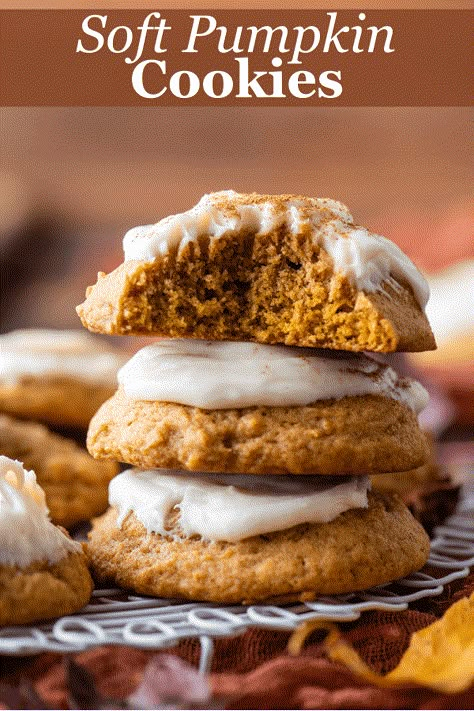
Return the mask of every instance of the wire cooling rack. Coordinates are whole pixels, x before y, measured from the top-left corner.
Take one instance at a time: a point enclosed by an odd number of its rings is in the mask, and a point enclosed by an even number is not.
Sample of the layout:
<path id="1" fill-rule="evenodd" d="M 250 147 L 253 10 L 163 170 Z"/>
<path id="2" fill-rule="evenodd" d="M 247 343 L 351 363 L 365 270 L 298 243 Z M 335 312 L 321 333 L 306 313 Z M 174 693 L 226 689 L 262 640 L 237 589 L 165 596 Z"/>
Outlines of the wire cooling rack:
<path id="1" fill-rule="evenodd" d="M 65 653 L 79 652 L 100 645 L 127 645 L 143 649 L 162 649 L 173 646 L 180 640 L 187 638 L 199 638 L 201 645 L 200 669 L 204 672 L 211 668 L 214 638 L 238 635 L 250 628 L 291 631 L 307 620 L 354 621 L 366 610 L 405 610 L 412 601 L 441 594 L 445 585 L 468 574 L 470 567 L 474 566 L 474 488 L 465 491 L 456 513 L 435 530 L 428 563 L 422 570 L 396 582 L 372 588 L 356 594 L 322 597 L 303 603 L 223 606 L 212 603 L 184 603 L 180 601 L 131 595 L 119 589 L 101 589 L 94 592 L 91 602 L 78 613 L 41 625 L 0 628 L 0 655 L 26 655 L 49 651 Z"/>

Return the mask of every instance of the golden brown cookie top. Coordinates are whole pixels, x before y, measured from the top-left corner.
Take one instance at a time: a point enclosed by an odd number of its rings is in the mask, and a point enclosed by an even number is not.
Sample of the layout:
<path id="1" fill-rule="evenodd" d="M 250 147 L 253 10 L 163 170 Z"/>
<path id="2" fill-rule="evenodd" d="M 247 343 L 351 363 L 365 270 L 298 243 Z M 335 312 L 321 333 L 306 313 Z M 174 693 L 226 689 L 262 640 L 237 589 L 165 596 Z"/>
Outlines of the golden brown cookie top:
<path id="1" fill-rule="evenodd" d="M 350 474 L 363 475 L 385 471 L 407 471 L 423 464 L 428 456 L 426 439 L 418 426 L 416 414 L 410 408 L 388 397 L 371 395 L 316 402 L 310 406 L 292 407 L 262 407 L 226 410 L 207 410 L 174 403 L 132 400 L 121 389 L 101 407 L 91 422 L 88 434 L 88 449 L 95 458 L 121 461 L 143 468 L 187 469 L 191 471 L 257 474 L 334 475 Z"/>

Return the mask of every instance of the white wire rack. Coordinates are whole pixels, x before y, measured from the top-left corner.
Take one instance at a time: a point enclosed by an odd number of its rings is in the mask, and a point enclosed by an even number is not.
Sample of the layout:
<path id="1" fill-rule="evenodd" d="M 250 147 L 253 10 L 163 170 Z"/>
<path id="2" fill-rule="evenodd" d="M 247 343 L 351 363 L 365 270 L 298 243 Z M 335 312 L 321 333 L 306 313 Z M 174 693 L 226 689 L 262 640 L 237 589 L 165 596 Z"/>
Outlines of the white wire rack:
<path id="1" fill-rule="evenodd" d="M 199 638 L 201 645 L 200 670 L 205 673 L 211 667 L 214 638 L 239 635 L 250 628 L 291 631 L 306 620 L 354 621 L 366 610 L 400 611 L 407 608 L 410 602 L 442 593 L 444 585 L 468 575 L 470 567 L 474 566 L 474 489 L 465 492 L 456 513 L 434 532 L 429 560 L 423 570 L 400 580 L 355 594 L 324 597 L 303 603 L 240 606 L 221 606 L 211 603 L 185 603 L 178 601 L 131 595 L 119 589 L 96 590 L 90 603 L 78 613 L 42 625 L 0 628 L 0 655 L 28 655 L 48 651 L 66 653 L 78 652 L 100 645 L 127 645 L 143 649 L 165 649 L 186 638 Z"/>

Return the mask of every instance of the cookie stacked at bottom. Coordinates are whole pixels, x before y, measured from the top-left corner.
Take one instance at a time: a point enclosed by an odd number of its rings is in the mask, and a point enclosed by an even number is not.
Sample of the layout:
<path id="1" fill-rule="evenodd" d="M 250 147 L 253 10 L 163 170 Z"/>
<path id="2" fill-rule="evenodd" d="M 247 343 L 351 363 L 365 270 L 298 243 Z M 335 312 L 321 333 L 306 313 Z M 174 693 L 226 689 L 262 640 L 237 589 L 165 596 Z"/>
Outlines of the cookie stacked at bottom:
<path id="1" fill-rule="evenodd" d="M 181 328 L 192 312 L 206 326 L 187 331 L 188 335 L 216 334 L 212 340 L 165 339 L 141 350 L 119 372 L 119 390 L 96 414 L 89 427 L 88 446 L 94 457 L 124 461 L 142 469 L 124 471 L 109 486 L 110 510 L 94 523 L 87 548 L 96 576 L 146 594 L 233 603 L 279 598 L 308 599 L 318 594 L 351 592 L 390 581 L 420 568 L 428 557 L 429 539 L 399 499 L 370 492 L 368 475 L 383 472 L 403 472 L 421 466 L 427 457 L 427 443 L 418 426 L 417 413 L 427 401 L 421 385 L 366 356 L 345 351 L 366 349 L 370 343 L 392 350 L 399 344 L 430 347 L 429 328 L 415 299 L 422 293 L 413 264 L 374 236 L 340 232 L 341 211 L 334 202 L 292 197 L 218 195 L 200 210 L 176 216 L 132 236 L 145 258 L 105 278 L 79 310 L 91 330 L 131 334 L 184 335 L 162 325 L 173 322 Z M 293 251 L 284 268 L 299 272 L 310 263 L 319 301 L 324 301 L 318 333 L 306 332 L 303 343 L 296 336 L 305 324 L 304 302 L 297 307 L 298 329 L 284 323 L 286 309 L 277 310 L 284 293 L 275 293 L 266 311 L 243 280 L 253 273 L 272 290 L 272 283 L 256 274 L 257 266 L 275 264 L 277 247 L 283 252 L 290 244 Z M 330 236 L 369 272 L 368 289 L 399 301 L 405 318 L 397 319 L 395 305 L 384 302 L 387 314 L 377 314 L 354 279 L 354 271 L 338 258 L 338 249 L 318 238 L 333 220 L 339 225 Z M 227 263 L 221 257 L 229 244 L 241 266 L 238 290 L 246 294 L 245 306 L 224 322 L 220 317 L 222 304 L 211 287 L 218 280 L 229 285 Z M 251 342 L 240 340 L 255 306 L 254 320 L 273 322 L 271 345 L 264 344 L 270 331 L 252 326 Z M 183 261 L 187 277 L 209 284 L 207 303 L 202 304 L 180 271 Z M 331 307 L 331 288 L 345 301 L 335 309 Z M 166 293 L 168 311 L 158 312 L 156 300 Z M 404 336 L 399 330 L 410 313 L 414 314 Z M 138 286 L 125 294 L 120 290 L 131 285 L 132 271 Z M 276 345 L 279 341 L 310 348 Z M 250 252 L 238 252 L 242 243 Z"/>

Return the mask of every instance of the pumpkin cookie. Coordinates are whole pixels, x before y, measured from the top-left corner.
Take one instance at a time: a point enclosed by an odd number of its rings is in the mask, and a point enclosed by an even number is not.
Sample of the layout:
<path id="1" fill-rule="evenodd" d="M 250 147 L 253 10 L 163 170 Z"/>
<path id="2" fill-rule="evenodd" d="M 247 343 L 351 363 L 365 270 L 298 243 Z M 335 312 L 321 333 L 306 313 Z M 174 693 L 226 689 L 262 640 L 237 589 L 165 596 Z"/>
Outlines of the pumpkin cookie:
<path id="1" fill-rule="evenodd" d="M 375 474 L 370 477 L 373 490 L 388 494 L 398 494 L 418 521 L 422 524 L 429 535 L 436 526 L 440 525 L 450 516 L 454 514 L 459 498 L 460 486 L 453 481 L 446 469 L 437 462 L 435 444 L 431 435 L 426 431 L 425 434 L 429 449 L 429 458 L 424 465 L 416 469 L 406 472 Z"/>
<path id="2" fill-rule="evenodd" d="M 213 472 L 217 471 L 263 474 L 321 474 L 326 475 L 375 473 L 385 469 L 403 471 L 421 465 L 427 456 L 426 442 L 418 426 L 416 414 L 405 405 L 381 396 L 348 397 L 338 401 L 322 401 L 306 407 L 263 407 L 209 411 L 174 403 L 138 401 L 127 398 L 122 391 L 118 392 L 102 406 L 91 422 L 88 435 L 88 450 L 94 457 L 125 462 L 136 466 L 184 469 Z"/>
<path id="3" fill-rule="evenodd" d="M 147 526 L 138 517 L 138 513 L 122 511 L 119 521 L 115 507 L 94 522 L 87 549 L 94 574 L 102 581 L 109 581 L 142 594 L 226 603 L 248 603 L 281 596 L 304 599 L 320 594 L 334 594 L 352 592 L 400 578 L 422 567 L 429 555 L 429 538 L 399 499 L 368 493 L 368 508 L 354 508 L 345 511 L 326 523 L 304 523 L 284 529 L 229 542 L 224 540 L 210 541 L 196 535 L 186 537 L 180 529 L 180 513 L 164 523 L 170 529 L 162 534 L 152 532 L 153 522 L 143 511 L 139 514 Z M 223 511 L 215 509 L 217 517 L 224 518 Z"/>
<path id="4" fill-rule="evenodd" d="M 361 354 L 351 354 L 248 343 L 226 343 L 185 340 L 163 340 L 142 349 L 119 371 L 119 391 L 102 406 L 91 422 L 88 434 L 88 449 L 94 457 L 123 461 L 136 466 L 260 474 L 365 474 L 383 471 L 405 471 L 423 464 L 427 455 L 427 444 L 417 422 L 417 414 L 427 402 L 427 393 L 416 381 L 398 376 L 393 369 Z"/>
<path id="5" fill-rule="evenodd" d="M 87 290 L 86 300 L 77 309 L 83 323 L 89 330 L 107 334 L 146 335 L 224 340 L 239 340 L 355 351 L 422 351 L 436 348 L 434 338 L 423 310 L 428 297 L 428 286 L 412 263 L 395 244 L 356 225 L 346 207 L 332 200 L 290 195 L 241 194 L 227 191 L 204 196 L 196 206 L 187 212 L 165 218 L 156 224 L 131 229 L 124 238 L 125 262 L 110 274 L 99 273 L 97 284 Z"/>
<path id="6" fill-rule="evenodd" d="M 62 529 L 53 525 L 49 519 L 43 491 L 37 484 L 34 472 L 24 470 L 20 463 L 1 456 L 0 461 L 0 626 L 22 624 L 72 613 L 84 606 L 89 600 L 93 587 L 85 556 L 80 544 L 71 540 Z"/>
<path id="7" fill-rule="evenodd" d="M 410 471 L 402 472 L 395 472 L 376 474 L 371 475 L 371 481 L 374 490 L 389 494 L 395 493 L 404 498 L 414 491 L 427 485 L 443 481 L 445 479 L 440 476 L 438 468 L 431 461 L 422 466 Z"/>
<path id="8" fill-rule="evenodd" d="M 0 411 L 22 418 L 37 420 L 56 426 L 87 428 L 89 421 L 98 408 L 114 391 L 117 371 L 126 359 L 120 350 L 111 348 L 102 341 L 80 331 L 63 331 L 36 329 L 14 331 L 0 337 Z"/>
<path id="9" fill-rule="evenodd" d="M 39 484 L 44 490 L 51 518 L 54 523 L 69 527 L 102 513 L 107 507 L 107 496 L 109 480 L 119 471 L 118 464 L 111 462 L 97 462 L 82 448 L 73 441 L 51 432 L 44 426 L 34 423 L 16 420 L 4 415 L 0 415 L 0 453 L 8 457 L 22 461 L 25 467 L 35 471 Z"/>

